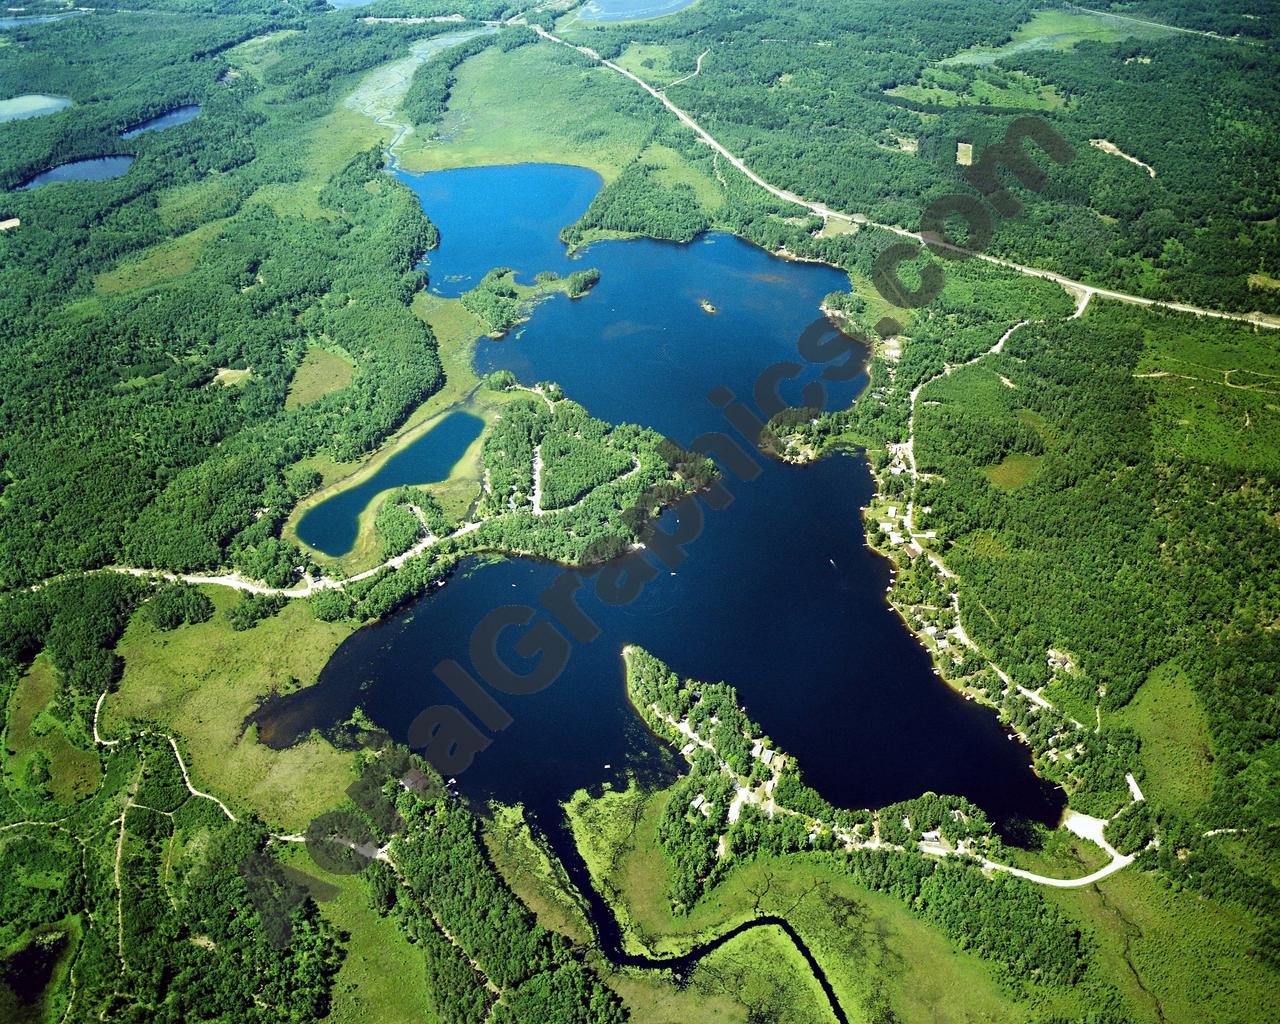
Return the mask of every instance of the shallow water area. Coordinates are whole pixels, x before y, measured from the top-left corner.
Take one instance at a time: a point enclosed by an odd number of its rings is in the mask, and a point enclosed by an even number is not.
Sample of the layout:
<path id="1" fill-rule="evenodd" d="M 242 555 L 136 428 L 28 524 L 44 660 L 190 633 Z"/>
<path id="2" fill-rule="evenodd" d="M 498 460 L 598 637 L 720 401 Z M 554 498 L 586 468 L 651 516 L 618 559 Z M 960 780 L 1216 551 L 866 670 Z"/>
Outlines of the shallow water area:
<path id="1" fill-rule="evenodd" d="M 74 103 L 69 97 L 40 94 L 25 94 L 0 101 L 0 123 L 42 116 L 70 107 Z"/>

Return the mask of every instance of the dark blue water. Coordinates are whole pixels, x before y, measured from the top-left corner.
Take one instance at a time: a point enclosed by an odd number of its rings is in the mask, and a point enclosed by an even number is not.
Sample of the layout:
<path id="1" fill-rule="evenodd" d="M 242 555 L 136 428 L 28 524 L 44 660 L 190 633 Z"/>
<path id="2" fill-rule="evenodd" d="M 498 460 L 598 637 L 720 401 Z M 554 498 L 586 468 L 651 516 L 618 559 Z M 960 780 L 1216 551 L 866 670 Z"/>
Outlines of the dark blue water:
<path id="1" fill-rule="evenodd" d="M 522 803 L 542 821 L 555 822 L 558 802 L 580 787 L 623 781 L 626 772 L 666 776 L 677 767 L 668 748 L 648 734 L 626 701 L 620 651 L 629 642 L 647 647 L 682 674 L 737 685 L 749 711 L 779 746 L 797 756 L 811 783 L 833 802 L 850 807 L 877 806 L 929 790 L 967 795 L 999 821 L 1024 816 L 1055 823 L 1061 801 L 1030 769 L 1025 747 L 1009 741 L 992 713 L 960 698 L 937 678 L 923 649 L 885 603 L 889 565 L 865 547 L 859 511 L 873 491 L 864 461 L 847 454 L 801 468 L 754 456 L 761 474 L 752 481 L 725 478 L 734 500 L 724 511 L 706 510 L 703 530 L 676 571 L 661 565 L 635 601 L 618 606 L 599 601 L 591 578 L 580 578 L 579 604 L 603 631 L 596 640 L 575 644 L 567 668 L 555 683 L 530 697 L 494 694 L 514 720 L 458 779 L 467 795 Z M 829 268 L 781 261 L 731 236 L 716 235 L 685 245 L 640 241 L 597 243 L 588 256 L 603 278 L 587 298 L 544 302 L 517 338 L 480 345 L 477 369 L 510 368 L 525 382 L 553 379 L 598 417 L 653 426 L 682 443 L 727 426 L 707 392 L 720 387 L 750 401 L 759 372 L 779 360 L 798 360 L 796 342 L 826 293 L 847 286 L 846 275 Z M 326 666 L 317 685 L 274 703 L 258 717 L 263 739 L 277 746 L 346 718 L 357 703 L 401 741 L 418 713 L 437 703 L 461 704 L 431 673 L 444 657 L 470 665 L 469 637 L 487 613 L 509 603 L 539 608 L 539 596 L 567 571 L 525 559 L 473 564 L 447 587 L 348 639 Z M 473 207 L 474 259 L 534 269 L 507 255 L 484 207 Z M 511 666 L 527 666 L 510 648 L 525 630 L 509 629 L 502 650 Z M 833 387 L 831 403 L 847 403 L 864 378 Z M 517 193 L 529 169 L 513 167 L 506 188 Z M 544 222 L 550 236 L 564 223 L 559 209 Z M 433 219 L 458 218 L 458 212 L 426 207 Z M 705 297 L 721 311 L 712 317 L 698 307 Z M 556 621 L 543 609 L 536 621 Z"/>
<path id="2" fill-rule="evenodd" d="M 582 16 L 585 21 L 613 22 L 656 18 L 675 13 L 692 5 L 696 0 L 591 0 L 584 9 Z"/>
<path id="3" fill-rule="evenodd" d="M 38 175 L 19 186 L 17 190 L 28 190 L 52 183 L 82 181 L 100 181 L 119 177 L 126 173 L 135 158 L 131 156 L 108 156 L 75 161 L 60 165 Z"/>
<path id="4" fill-rule="evenodd" d="M 162 131 L 168 128 L 186 123 L 196 118 L 201 112 L 201 105 L 186 105 L 147 120 L 121 133 L 120 137 L 125 140 L 141 134 L 153 131 Z"/>
<path id="5" fill-rule="evenodd" d="M 540 164 L 471 168 L 417 175 L 399 172 L 395 175 L 415 192 L 441 233 L 440 246 L 426 258 L 432 293 L 453 298 L 470 289 L 490 270 L 503 265 L 521 270 L 520 279 L 528 285 L 536 273 L 547 269 L 564 275 L 589 264 L 569 259 L 558 237 L 559 230 L 579 219 L 603 184 L 597 173 L 580 167 Z"/>
<path id="6" fill-rule="evenodd" d="M 408 485 L 424 485 L 446 480 L 454 466 L 483 429 L 483 420 L 469 413 L 453 411 L 428 432 L 387 460 L 377 473 L 357 486 L 341 491 L 308 511 L 300 520 L 297 527 L 297 536 L 313 548 L 332 556 L 339 556 L 351 550 L 357 537 L 359 516 L 377 494 L 388 489 Z"/>

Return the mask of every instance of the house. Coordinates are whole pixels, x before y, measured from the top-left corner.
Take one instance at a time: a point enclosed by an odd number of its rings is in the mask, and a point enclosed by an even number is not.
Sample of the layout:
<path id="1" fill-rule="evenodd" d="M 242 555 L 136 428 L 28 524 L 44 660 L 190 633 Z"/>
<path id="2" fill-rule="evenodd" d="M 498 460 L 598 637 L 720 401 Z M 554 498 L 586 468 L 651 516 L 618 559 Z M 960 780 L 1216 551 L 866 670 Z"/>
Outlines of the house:
<path id="1" fill-rule="evenodd" d="M 21 222 L 19 218 L 11 218 L 4 220 L 0 220 L 0 231 L 7 231 L 19 227 Z"/>
<path id="2" fill-rule="evenodd" d="M 937 843 L 941 842 L 941 835 L 940 830 L 932 830 L 922 833 L 921 838 L 922 842 Z"/>
<path id="3" fill-rule="evenodd" d="M 702 808 L 706 801 L 705 794 L 700 793 L 691 803 L 691 808 L 695 810 Z"/>
<path id="4" fill-rule="evenodd" d="M 761 756 L 761 760 L 766 766 L 770 765 L 775 755 L 774 750 L 765 750 Z"/>

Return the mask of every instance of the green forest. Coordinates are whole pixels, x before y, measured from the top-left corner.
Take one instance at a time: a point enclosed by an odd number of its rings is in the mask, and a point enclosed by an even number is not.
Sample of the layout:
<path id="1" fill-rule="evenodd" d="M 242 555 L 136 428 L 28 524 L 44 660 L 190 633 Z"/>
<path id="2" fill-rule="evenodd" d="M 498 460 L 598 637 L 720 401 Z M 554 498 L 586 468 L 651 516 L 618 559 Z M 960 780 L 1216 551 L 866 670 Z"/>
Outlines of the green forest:
<path id="1" fill-rule="evenodd" d="M 1018 0 L 702 0 L 667 18 L 595 22 L 572 0 L 377 0 L 359 9 L 259 0 L 156 0 L 73 11 L 42 0 L 0 18 L 0 97 L 65 96 L 65 108 L 1 122 L 0 327 L 0 1019 L 7 1021 L 419 1021 L 485 1024 L 846 1020 L 906 1024 L 944 1019 L 1076 1024 L 1271 1020 L 1280 988 L 1280 406 L 1274 318 L 1280 313 L 1280 72 L 1274 4 L 1101 0 L 1096 10 Z M 499 262 L 458 300 L 433 295 L 423 259 L 441 240 L 414 193 L 392 175 L 401 134 L 435 167 L 476 124 L 492 157 L 590 163 L 604 185 L 559 239 L 571 251 L 638 236 L 686 245 L 712 229 L 847 272 L 851 287 L 824 300 L 834 323 L 869 340 L 866 390 L 844 410 L 792 409 L 772 419 L 761 457 L 865 456 L 876 482 L 864 520 L 870 546 L 893 561 L 890 601 L 907 627 L 965 641 L 927 647 L 947 685 L 991 708 L 1076 813 L 1096 818 L 1102 844 L 1069 829 L 993 822 L 964 796 L 928 792 L 882 808 L 837 808 L 804 780 L 805 751 L 779 750 L 730 683 L 688 679 L 638 647 L 624 652 L 634 721 L 668 746 L 673 774 L 579 792 L 559 823 L 461 797 L 420 758 L 387 742 L 358 703 L 349 720 L 278 750 L 251 711 L 314 684 L 337 647 L 484 558 L 521 557 L 592 567 L 635 548 L 659 510 L 715 483 L 717 466 L 640 425 L 602 421 L 553 382 L 472 373 L 473 344 L 517 331 L 546 302 L 601 301 L 594 268 L 522 283 Z M 922 309 L 894 306 L 876 264 L 934 199 L 980 192 L 970 168 L 1023 115 L 1040 117 L 1073 151 L 1062 163 L 1028 143 L 1038 188 L 1002 172 L 1012 204 L 994 205 L 990 255 L 1115 292 L 1264 319 L 1217 319 L 1090 294 L 1014 268 L 936 253 L 902 265 L 906 288 L 941 270 L 941 292 Z M 363 563 L 330 560 L 294 541 L 297 513 L 455 405 L 484 416 L 486 429 L 452 481 L 383 491 L 361 517 Z M 384 119 L 353 101 L 358 86 L 435 36 L 468 36 L 413 65 Z M 604 59 L 641 77 L 772 185 L 854 217 L 841 220 L 762 188 Z M 133 159 L 118 178 L 22 188 L 61 164 L 107 156 Z M 915 513 L 910 545 L 875 524 L 889 502 Z M 126 130 L 190 105 L 199 116 L 163 131 Z M 1075 888 L 1043 883 L 1101 872 L 1113 854 L 1123 869 Z M 602 936 L 599 913 L 612 914 L 628 964 Z M 498 99 L 477 76 L 515 68 Z M 645 965 L 702 949 L 685 967 Z"/>

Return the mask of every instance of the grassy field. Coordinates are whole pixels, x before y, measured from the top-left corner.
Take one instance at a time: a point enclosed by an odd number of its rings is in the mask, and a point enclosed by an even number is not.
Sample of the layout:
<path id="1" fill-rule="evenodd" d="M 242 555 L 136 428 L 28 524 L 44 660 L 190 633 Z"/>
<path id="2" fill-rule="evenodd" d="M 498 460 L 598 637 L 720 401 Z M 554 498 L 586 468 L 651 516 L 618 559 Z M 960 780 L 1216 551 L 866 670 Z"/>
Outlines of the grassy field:
<path id="1" fill-rule="evenodd" d="M 1029 482 L 1042 461 L 1042 457 L 1023 453 L 1011 453 L 998 464 L 986 468 L 982 471 L 992 485 L 1002 491 L 1013 491 Z"/>
<path id="2" fill-rule="evenodd" d="M 299 34 L 297 30 L 280 30 L 251 38 L 227 51 L 226 57 L 232 68 L 243 75 L 248 75 L 262 82 L 265 70 L 279 59 L 278 44 L 289 37 Z"/>
<path id="3" fill-rule="evenodd" d="M 50 761 L 49 792 L 62 803 L 71 803 L 93 792 L 101 779 L 102 771 L 97 754 L 73 744 L 66 735 L 61 722 L 53 715 L 50 706 L 57 687 L 56 672 L 47 658 L 39 657 L 20 680 L 12 695 L 7 716 L 5 770 L 15 788 L 21 788 L 28 764 L 42 750 Z"/>
<path id="4" fill-rule="evenodd" d="M 1176 663 L 1169 663 L 1152 672 L 1133 699 L 1116 717 L 1136 730 L 1142 742 L 1140 757 L 1145 770 L 1144 791 L 1152 800 L 1193 818 L 1211 792 L 1212 753 L 1207 716 L 1191 688 L 1190 680 Z"/>
<path id="5" fill-rule="evenodd" d="M 680 69 L 671 67 L 671 58 L 670 47 L 662 44 L 631 43 L 615 62 L 657 87 L 661 88 L 693 72 L 694 68 Z"/>
<path id="6" fill-rule="evenodd" d="M 174 239 L 153 246 L 140 256 L 94 277 L 94 289 L 103 293 L 113 293 L 151 286 L 182 275 L 194 268 L 204 249 L 219 233 L 226 224 L 227 220 L 215 220 Z"/>
<path id="7" fill-rule="evenodd" d="M 1147 38 L 1167 36 L 1175 30 L 1124 21 L 1104 15 L 1068 12 L 1064 10 L 1041 10 L 1013 33 L 1011 41 L 998 48 L 975 47 L 945 59 L 942 64 L 969 64 L 986 65 L 1024 51 L 1049 49 L 1067 50 L 1084 41 L 1115 42 L 1130 38 Z"/>
<path id="8" fill-rule="evenodd" d="M 919 103 L 950 107 L 988 106 L 1034 110 L 1057 110 L 1065 105 L 1063 97 L 1050 85 L 1022 72 L 985 69 L 979 69 L 971 77 L 943 69 L 931 68 L 922 73 L 920 83 L 898 86 L 886 93 Z"/>
<path id="9" fill-rule="evenodd" d="M 1273 1019 L 1263 1011 L 1276 1006 L 1275 975 L 1250 952 L 1256 948 L 1257 935 L 1241 914 L 1188 892 L 1171 892 L 1156 875 L 1127 869 L 1086 890 L 1044 890 L 1066 912 L 1091 929 L 1096 941 L 1093 970 L 1104 973 L 1128 998 L 1135 1022 L 1238 1022 Z"/>
<path id="10" fill-rule="evenodd" d="M 771 926 L 752 930 L 736 938 L 702 960 L 690 979 L 690 986 L 701 995 L 727 997 L 744 1006 L 749 1020 L 768 1021 L 772 1024 L 830 1024 L 836 1019 L 820 986 L 800 952 L 780 928 Z"/>
<path id="11" fill-rule="evenodd" d="M 413 173 L 453 167 L 530 162 L 571 163 L 595 169 L 609 182 L 647 145 L 652 127 L 643 104 L 654 102 L 611 71 L 572 64 L 550 44 L 536 44 L 505 53 L 492 48 L 465 62 L 459 69 L 447 111 L 437 137 L 422 129 L 405 140 L 398 154 L 403 168 Z"/>
<path id="12" fill-rule="evenodd" d="M 281 855 L 281 862 L 338 888 L 337 898 L 318 903 L 322 915 L 345 934 L 346 956 L 334 982 L 332 1004 L 327 1020 L 337 1024 L 368 1024 L 375 1021 L 413 1021 L 419 1024 L 437 1024 L 438 1018 L 427 1008 L 424 971 L 420 953 L 410 944 L 393 919 L 380 917 L 369 905 L 365 884 L 357 875 L 334 875 L 316 866 L 302 845 L 289 844 Z"/>
<path id="13" fill-rule="evenodd" d="M 285 404 L 287 409 L 293 409 L 307 404 L 331 392 L 346 386 L 351 382 L 354 368 L 350 360 L 327 350 L 316 346 L 310 346 L 290 382 Z"/>
<path id="14" fill-rule="evenodd" d="M 302 831 L 314 815 L 341 802 L 352 777 L 351 759 L 317 737 L 283 751 L 273 751 L 257 742 L 255 731 L 242 728 L 245 717 L 272 691 L 285 693 L 313 683 L 334 649 L 352 632 L 349 625 L 316 622 L 305 602 L 292 602 L 280 613 L 243 632 L 231 631 L 225 613 L 240 597 L 225 587 L 206 587 L 218 610 L 210 621 L 161 633 L 142 614 L 135 615 L 117 649 L 126 663 L 119 689 L 105 700 L 100 728 L 108 736 L 119 734 L 126 719 L 145 720 L 178 737 L 195 785 L 222 798 L 238 813 L 257 812 L 271 827 L 288 831 Z"/>
<path id="15" fill-rule="evenodd" d="M 1043 847 L 1038 850 L 1026 850 L 1011 846 L 1006 847 L 1000 857 L 1003 862 L 1052 877 L 1065 878 L 1077 877 L 1088 874 L 1106 864 L 1110 858 L 1099 846 L 1064 829 L 1057 829 L 1043 834 Z"/>

